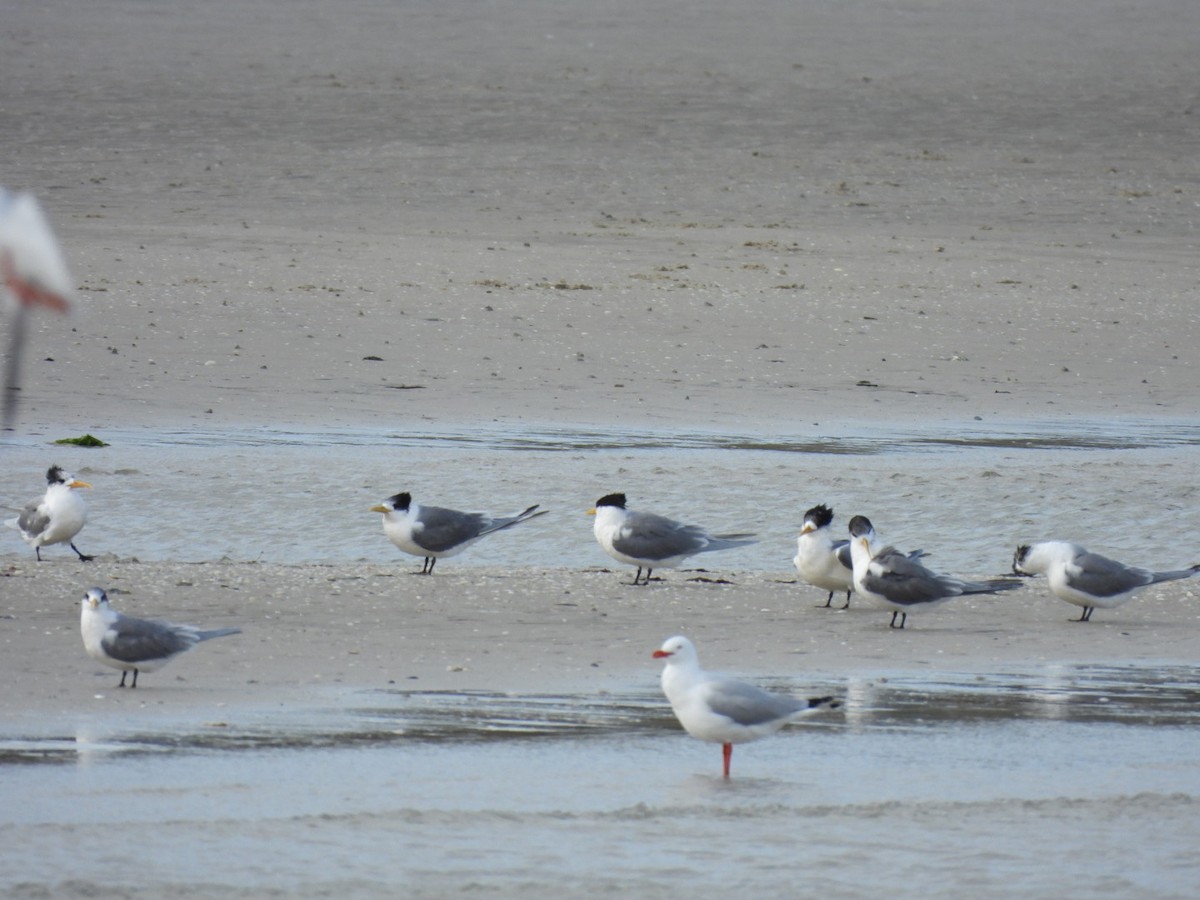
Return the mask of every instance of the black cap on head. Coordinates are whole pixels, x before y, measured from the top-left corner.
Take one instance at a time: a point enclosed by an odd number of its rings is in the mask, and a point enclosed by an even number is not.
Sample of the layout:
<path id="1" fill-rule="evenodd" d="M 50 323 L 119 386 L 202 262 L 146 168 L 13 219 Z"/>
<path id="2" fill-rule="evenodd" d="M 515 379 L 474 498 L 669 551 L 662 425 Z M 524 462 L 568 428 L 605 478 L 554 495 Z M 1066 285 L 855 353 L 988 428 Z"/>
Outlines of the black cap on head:
<path id="1" fill-rule="evenodd" d="M 833 521 L 833 510 L 822 503 L 808 510 L 804 515 L 804 520 L 813 522 L 818 528 L 827 526 Z"/>
<path id="2" fill-rule="evenodd" d="M 51 466 L 47 472 L 46 477 L 48 484 L 61 484 L 66 483 L 67 479 L 61 467 L 56 464 Z"/>
<path id="3" fill-rule="evenodd" d="M 623 493 L 613 493 L 604 496 L 597 501 L 595 507 L 610 506 L 624 509 L 626 505 L 626 495 Z"/>
<path id="4" fill-rule="evenodd" d="M 1020 569 L 1031 549 L 1030 545 L 1019 545 L 1015 551 L 1013 559 L 1013 570 L 1014 574 L 1023 575 L 1029 574 Z"/>
<path id="5" fill-rule="evenodd" d="M 849 523 L 849 531 L 852 536 L 856 537 L 860 537 L 874 530 L 870 520 L 863 516 L 854 516 Z"/>
<path id="6" fill-rule="evenodd" d="M 411 504 L 411 495 L 407 492 L 401 492 L 388 498 L 387 502 L 391 504 L 397 510 L 407 511 Z"/>

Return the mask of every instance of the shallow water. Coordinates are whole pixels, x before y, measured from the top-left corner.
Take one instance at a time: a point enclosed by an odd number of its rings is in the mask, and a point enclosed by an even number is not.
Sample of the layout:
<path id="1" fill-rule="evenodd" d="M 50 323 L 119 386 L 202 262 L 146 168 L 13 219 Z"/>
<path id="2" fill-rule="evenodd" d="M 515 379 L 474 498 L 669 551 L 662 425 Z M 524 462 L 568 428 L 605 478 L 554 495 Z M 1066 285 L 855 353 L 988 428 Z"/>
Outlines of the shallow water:
<path id="1" fill-rule="evenodd" d="M 0 502 L 16 507 L 40 493 L 45 467 L 56 461 L 92 483 L 89 522 L 77 543 L 86 552 L 150 560 L 255 560 L 284 563 L 367 561 L 408 567 L 415 561 L 392 548 L 370 506 L 403 489 L 422 502 L 501 514 L 539 502 L 550 514 L 484 540 L 443 565 L 583 567 L 613 565 L 595 543 L 586 511 L 603 493 L 626 491 L 630 507 L 660 512 L 718 531 L 753 531 L 760 541 L 752 547 L 694 558 L 695 567 L 788 572 L 803 511 L 821 501 L 835 508 L 837 530 L 856 514 L 868 514 L 885 540 L 929 550 L 934 567 L 959 573 L 1007 572 L 1015 544 L 1048 538 L 1069 539 L 1148 567 L 1168 568 L 1196 561 L 1176 558 L 1161 545 L 1164 532 L 1200 528 L 1194 467 L 1200 422 L 1121 420 L 957 425 L 828 427 L 818 434 L 777 435 L 553 427 L 476 428 L 417 433 L 378 429 L 298 430 L 276 429 L 105 432 L 111 447 L 89 450 L 49 445 L 52 435 L 8 440 L 0 482 Z M 27 553 L 15 532 L 4 531 L 6 552 Z"/>
<path id="2" fill-rule="evenodd" d="M 390 691 L 355 691 L 332 709 L 230 715 L 229 722 L 79 723 L 74 733 L 11 735 L 0 744 L 0 795 L 8 799 L 0 835 L 0 890 L 35 893 L 33 885 L 59 885 L 81 892 L 127 885 L 165 893 L 197 885 L 248 896 L 267 890 L 307 894 L 388 889 L 431 895 L 468 890 L 553 896 L 595 893 L 714 896 L 732 891 L 771 895 L 1009 896 L 1191 896 L 1200 874 L 1200 761 L 1194 752 L 1200 695 L 1193 667 L 1064 666 L 989 675 L 876 674 L 804 686 L 844 696 L 846 709 L 735 750 L 732 781 L 719 778 L 720 749 L 683 736 L 657 691 L 558 696 Z M 795 689 L 783 679 L 768 687 Z"/>
<path id="3" fill-rule="evenodd" d="M 656 690 L 557 696 L 361 691 L 320 708 L 229 712 L 227 721 L 82 719 L 63 729 L 0 736 L 0 891 L 35 896 L 45 886 L 93 896 L 125 884 L 154 897 L 194 887 L 233 895 L 403 893 L 694 895 L 947 896 L 1192 896 L 1200 877 L 1200 762 L 1194 752 L 1200 696 L 1193 667 L 1049 667 L 984 675 L 868 673 L 803 687 L 842 695 L 844 710 L 735 751 L 733 781 L 721 781 L 719 749 L 684 736 Z M 551 429 L 450 431 L 416 436 L 380 431 L 125 432 L 102 435 L 112 447 L 85 451 L 24 439 L 5 444 L 0 495 L 22 501 L 35 492 L 45 465 L 59 461 L 90 481 L 92 519 L 78 541 L 86 552 L 165 560 L 248 559 L 414 565 L 388 544 L 368 506 L 401 489 L 436 503 L 503 513 L 539 501 L 552 513 L 485 541 L 443 566 L 607 567 L 584 512 L 600 494 L 625 489 L 631 503 L 724 530 L 756 529 L 760 545 L 696 561 L 711 568 L 788 571 L 802 512 L 817 501 L 834 505 L 840 527 L 855 513 L 868 513 L 887 540 L 927 549 L 936 567 L 963 573 L 1006 571 L 1015 543 L 1046 537 L 1073 538 L 1145 565 L 1179 565 L 1163 537 L 1196 528 L 1195 424 L 1123 423 L 959 429 L 848 429 L 819 438 Z M 10 534 L 11 554 L 27 552 Z"/>

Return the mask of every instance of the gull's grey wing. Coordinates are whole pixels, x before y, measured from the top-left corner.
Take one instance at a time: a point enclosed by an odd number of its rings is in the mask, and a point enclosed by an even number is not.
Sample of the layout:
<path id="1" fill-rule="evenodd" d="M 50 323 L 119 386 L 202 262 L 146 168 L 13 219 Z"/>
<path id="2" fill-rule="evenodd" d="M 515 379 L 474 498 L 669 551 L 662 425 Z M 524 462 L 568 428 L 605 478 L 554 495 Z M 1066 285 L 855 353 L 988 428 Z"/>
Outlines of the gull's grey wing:
<path id="1" fill-rule="evenodd" d="M 720 679 L 711 683 L 708 704 L 714 713 L 726 717 L 740 725 L 751 726 L 773 722 L 809 707 L 809 703 L 789 696 L 767 692 L 748 683 L 733 680 Z"/>
<path id="2" fill-rule="evenodd" d="M 102 639 L 101 646 L 107 655 L 122 662 L 135 663 L 163 659 L 190 649 L 198 640 L 194 630 L 168 624 L 122 616 Z"/>
<path id="3" fill-rule="evenodd" d="M 434 552 L 443 552 L 482 535 L 486 532 L 491 521 L 487 516 L 476 513 L 468 513 L 450 509 L 422 506 L 420 510 L 420 521 L 422 528 L 413 530 L 413 539 L 421 548 Z"/>
<path id="4" fill-rule="evenodd" d="M 704 549 L 709 541 L 700 527 L 683 524 L 659 515 L 647 513 L 632 513 L 613 540 L 614 549 L 627 556 L 637 559 L 661 560 L 680 555 L 694 554 Z"/>
<path id="5" fill-rule="evenodd" d="M 1138 568 L 1131 567 L 1098 554 L 1084 551 L 1076 554 L 1065 574 L 1067 585 L 1095 597 L 1105 597 L 1119 595 L 1136 588 L 1151 584 L 1155 579 L 1154 573 Z M 1082 570 L 1077 573 L 1071 570 L 1076 567 Z"/>
<path id="6" fill-rule="evenodd" d="M 41 500 L 36 500 L 27 504 L 18 515 L 17 522 L 19 529 L 25 534 L 35 537 L 43 532 L 49 524 L 50 520 L 48 512 L 44 509 Z"/>

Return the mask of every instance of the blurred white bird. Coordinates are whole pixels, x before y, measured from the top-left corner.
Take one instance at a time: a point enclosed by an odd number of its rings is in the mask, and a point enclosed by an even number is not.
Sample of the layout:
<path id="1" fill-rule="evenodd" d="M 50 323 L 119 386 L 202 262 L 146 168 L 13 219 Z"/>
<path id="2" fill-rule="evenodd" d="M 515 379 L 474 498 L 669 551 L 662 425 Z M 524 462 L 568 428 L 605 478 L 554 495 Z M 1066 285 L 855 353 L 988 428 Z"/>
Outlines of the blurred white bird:
<path id="1" fill-rule="evenodd" d="M 1047 574 L 1050 591 L 1064 601 L 1083 608 L 1079 622 L 1088 622 L 1095 608 L 1112 609 L 1127 601 L 1142 588 L 1159 583 L 1193 577 L 1200 574 L 1200 564 L 1184 569 L 1158 572 L 1130 566 L 1089 551 L 1079 545 L 1061 541 L 1047 541 L 1018 547 L 1014 555 L 1013 572 L 1019 575 Z"/>
<path id="2" fill-rule="evenodd" d="M 74 537 L 80 532 L 87 520 L 86 502 L 77 489 L 90 488 L 90 484 L 79 480 L 56 465 L 52 465 L 47 472 L 47 489 L 42 499 L 29 502 L 15 519 L 7 520 L 6 525 L 18 529 L 26 542 L 34 548 L 37 560 L 41 562 L 40 547 L 57 543 L 68 543 L 82 561 L 91 561 L 94 557 L 82 553 L 73 542 Z"/>
<path id="3" fill-rule="evenodd" d="M 25 337 L 27 311 L 38 305 L 63 313 L 69 311 L 73 285 L 59 246 L 36 199 L 31 194 L 14 192 L 0 187 L 0 297 L 5 298 L 7 306 L 15 306 L 12 316 L 12 329 L 6 365 L 0 414 L 0 430 L 10 430 L 15 420 L 19 390 L 20 359 Z"/>
<path id="4" fill-rule="evenodd" d="M 666 640 L 651 656 L 667 661 L 661 676 L 662 688 L 678 721 L 690 735 L 700 740 L 722 744 L 724 778 L 729 779 L 733 744 L 753 741 L 773 733 L 786 725 L 823 709 L 837 708 L 840 704 L 831 696 L 801 699 L 787 695 L 768 692 L 748 683 L 701 670 L 695 647 L 687 637 L 675 636 Z"/>
<path id="5" fill-rule="evenodd" d="M 224 628 L 212 630 L 200 630 L 195 627 L 128 617 L 110 608 L 105 591 L 97 586 L 87 590 L 82 601 L 81 632 L 85 650 L 94 660 L 123 671 L 119 687 L 125 687 L 126 676 L 132 670 L 133 677 L 130 687 L 136 689 L 139 671 L 154 672 L 176 655 L 191 650 L 199 643 L 213 638 L 241 633 L 239 628 Z"/>

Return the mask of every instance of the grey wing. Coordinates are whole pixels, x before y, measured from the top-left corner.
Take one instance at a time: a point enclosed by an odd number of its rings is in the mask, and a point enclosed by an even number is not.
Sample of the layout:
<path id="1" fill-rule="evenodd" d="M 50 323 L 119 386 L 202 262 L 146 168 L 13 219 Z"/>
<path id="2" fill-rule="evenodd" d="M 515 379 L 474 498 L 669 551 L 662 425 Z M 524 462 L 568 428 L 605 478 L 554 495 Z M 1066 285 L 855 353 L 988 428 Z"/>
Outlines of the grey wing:
<path id="1" fill-rule="evenodd" d="M 807 708 L 808 703 L 786 695 L 770 693 L 748 683 L 731 680 L 720 680 L 712 684 L 707 702 L 713 712 L 727 718 L 740 725 L 751 726 L 772 722 Z"/>
<path id="2" fill-rule="evenodd" d="M 1157 572 L 1152 573 L 1152 583 L 1156 584 L 1161 582 L 1193 577 L 1200 573 L 1200 564 L 1196 564 L 1186 569 L 1169 571 Z"/>
<path id="3" fill-rule="evenodd" d="M 833 547 L 833 551 L 839 562 L 846 570 L 853 571 L 853 564 L 849 540 L 842 540 L 834 543 Z"/>
<path id="4" fill-rule="evenodd" d="M 122 616 L 114 625 L 101 641 L 102 648 L 111 658 L 124 662 L 135 663 L 166 658 L 189 649 L 195 644 L 197 639 L 194 631 L 183 627 Z"/>
<path id="5" fill-rule="evenodd" d="M 49 515 L 41 501 L 32 501 L 25 506 L 18 516 L 17 523 L 20 530 L 25 534 L 35 537 L 43 532 L 49 524 Z"/>
<path id="6" fill-rule="evenodd" d="M 873 561 L 884 568 L 883 574 L 877 575 L 869 569 L 862 581 L 864 589 L 879 594 L 899 605 L 910 605 L 958 595 L 962 592 L 962 584 L 955 579 L 932 572 L 914 559 L 904 555 L 889 546 L 875 555 Z"/>
<path id="7" fill-rule="evenodd" d="M 1146 570 L 1131 567 L 1098 554 L 1085 551 L 1076 555 L 1072 561 L 1072 567 L 1077 567 L 1081 570 L 1077 573 L 1068 569 L 1066 573 L 1066 582 L 1069 586 L 1095 597 L 1104 597 L 1118 595 L 1153 582 L 1155 576 Z"/>
<path id="8" fill-rule="evenodd" d="M 485 534 L 504 529 L 532 518 L 546 514 L 546 510 L 538 511 L 538 505 L 536 504 L 519 513 L 514 515 L 491 518 L 480 533 Z"/>
<path id="9" fill-rule="evenodd" d="M 477 513 L 469 513 L 436 507 L 421 507 L 420 519 L 423 528 L 413 534 L 415 542 L 424 549 L 435 552 L 443 552 L 484 534 L 491 521 L 488 517 Z"/>
<path id="10" fill-rule="evenodd" d="M 196 632 L 197 641 L 205 641 L 219 637 L 243 633 L 240 628 L 233 627 L 210 630 Z"/>
<path id="11" fill-rule="evenodd" d="M 629 517 L 612 543 L 615 550 L 632 558 L 656 560 L 697 553 L 707 545 L 708 539 L 700 528 L 680 523 L 658 515 L 643 513 L 635 513 Z"/>
<path id="12" fill-rule="evenodd" d="M 1002 577 L 989 579 L 982 582 L 965 582 L 954 579 L 946 579 L 958 587 L 960 593 L 964 595 L 977 594 L 994 594 L 1016 589 L 1024 585 L 1024 580 L 1017 578 Z"/>

